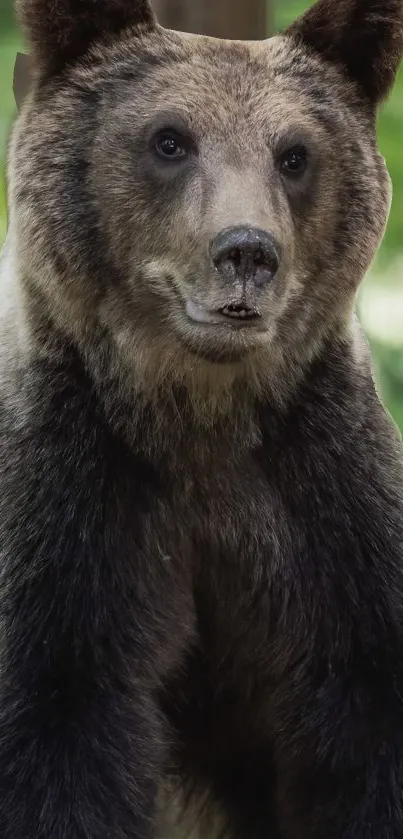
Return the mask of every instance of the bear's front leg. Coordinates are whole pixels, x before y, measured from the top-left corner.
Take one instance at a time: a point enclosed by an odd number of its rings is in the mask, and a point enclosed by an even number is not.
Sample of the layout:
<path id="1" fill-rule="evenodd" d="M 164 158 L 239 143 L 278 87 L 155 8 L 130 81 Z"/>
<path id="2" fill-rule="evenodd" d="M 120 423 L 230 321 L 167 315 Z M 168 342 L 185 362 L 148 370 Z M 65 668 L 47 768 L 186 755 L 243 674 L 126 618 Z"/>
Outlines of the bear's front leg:
<path id="1" fill-rule="evenodd" d="M 380 405 L 370 380 L 339 393 L 341 360 L 316 382 L 318 399 L 294 416 L 286 437 L 266 438 L 266 448 L 259 453 L 259 462 L 268 482 L 268 498 L 275 487 L 282 502 L 282 515 L 276 521 L 280 559 L 268 541 L 261 553 L 267 560 L 267 594 L 262 586 L 259 620 L 265 627 L 267 665 L 255 664 L 256 677 L 268 685 L 261 701 L 268 724 L 261 737 L 267 736 L 274 748 L 276 814 L 285 839 L 403 839 L 403 465 L 401 440 Z M 328 396 L 335 384 L 336 396 L 330 404 Z M 360 379 L 353 368 L 354 382 Z M 274 449 L 277 458 L 267 457 Z"/>
<path id="2" fill-rule="evenodd" d="M 162 682 L 178 661 L 191 621 L 188 595 L 175 575 L 175 557 L 162 556 L 152 538 L 159 523 L 153 512 L 153 499 L 161 490 L 153 469 L 133 455 L 104 428 L 93 425 L 91 394 L 69 382 L 53 398 L 58 410 L 49 414 L 48 397 L 26 419 L 26 426 L 10 421 L 0 434 L 0 482 L 1 575 L 0 596 L 0 839 L 149 839 L 153 836 L 156 792 L 165 758 L 165 725 L 155 697 Z"/>
<path id="3" fill-rule="evenodd" d="M 123 685 L 113 684 L 113 677 L 100 667 L 96 678 L 89 661 L 87 673 L 85 668 L 69 669 L 61 665 L 59 674 L 55 664 L 48 671 L 38 662 L 37 691 L 33 685 L 9 684 L 6 673 L 1 702 L 0 813 L 0 832 L 3 839 L 120 839 L 145 839 L 153 836 L 155 798 L 163 757 L 163 729 L 151 696 L 140 685 L 136 691 Z"/>
<path id="4" fill-rule="evenodd" d="M 385 647 L 380 643 L 378 650 L 352 652 L 352 660 L 344 672 L 335 670 L 324 677 L 316 665 L 308 672 L 297 668 L 279 692 L 276 722 L 276 748 L 278 779 L 277 804 L 280 824 L 286 839 L 400 839 L 403 835 L 403 716 L 401 651 L 396 647 L 392 653 L 393 642 L 384 638 Z"/>
<path id="5" fill-rule="evenodd" d="M 298 497 L 298 508 L 306 523 L 304 531 L 301 517 L 299 551 L 289 556 L 288 583 L 290 594 L 277 626 L 275 647 L 276 687 L 271 698 L 272 725 L 277 777 L 277 813 L 286 839 L 402 839 L 403 828 L 403 541 L 400 488 L 393 485 L 392 472 L 372 463 L 369 455 L 364 461 L 373 476 L 366 493 L 361 492 L 353 480 L 363 469 L 345 467 L 346 482 L 341 489 L 349 515 L 345 515 L 340 499 L 328 508 L 333 517 L 314 518 L 312 510 L 317 504 L 312 494 Z M 388 464 L 391 454 L 381 452 L 383 463 Z M 291 596 L 298 588 L 299 598 Z"/>

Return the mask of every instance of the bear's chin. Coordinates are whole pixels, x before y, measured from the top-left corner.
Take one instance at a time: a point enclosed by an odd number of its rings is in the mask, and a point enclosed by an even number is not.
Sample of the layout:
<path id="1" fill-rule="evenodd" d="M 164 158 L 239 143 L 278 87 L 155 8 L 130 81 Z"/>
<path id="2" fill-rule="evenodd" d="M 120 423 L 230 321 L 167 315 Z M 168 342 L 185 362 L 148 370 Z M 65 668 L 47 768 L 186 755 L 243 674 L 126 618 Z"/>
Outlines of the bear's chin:
<path id="1" fill-rule="evenodd" d="M 180 342 L 184 349 L 192 356 L 211 363 L 219 365 L 238 364 L 242 362 L 253 353 L 256 353 L 256 347 L 228 345 L 205 341 L 196 342 L 181 336 Z"/>
<path id="2" fill-rule="evenodd" d="M 227 323 L 211 324 L 198 324 L 176 320 L 173 325 L 174 334 L 180 345 L 186 352 L 195 358 L 218 365 L 239 364 L 267 349 L 272 337 L 272 332 L 265 323 L 244 326 Z"/>

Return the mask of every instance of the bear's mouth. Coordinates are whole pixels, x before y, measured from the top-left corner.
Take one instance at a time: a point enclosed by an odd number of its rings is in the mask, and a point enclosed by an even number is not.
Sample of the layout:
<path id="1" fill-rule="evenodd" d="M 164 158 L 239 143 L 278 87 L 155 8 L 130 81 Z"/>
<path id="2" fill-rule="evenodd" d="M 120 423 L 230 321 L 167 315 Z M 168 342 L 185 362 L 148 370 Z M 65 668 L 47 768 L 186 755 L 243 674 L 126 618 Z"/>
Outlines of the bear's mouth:
<path id="1" fill-rule="evenodd" d="M 189 299 L 186 306 L 186 312 L 189 319 L 195 323 L 202 324 L 219 325 L 230 322 L 233 326 L 249 326 L 256 325 L 262 320 L 262 316 L 259 310 L 242 302 L 233 303 L 229 303 L 216 310 L 211 311 Z"/>

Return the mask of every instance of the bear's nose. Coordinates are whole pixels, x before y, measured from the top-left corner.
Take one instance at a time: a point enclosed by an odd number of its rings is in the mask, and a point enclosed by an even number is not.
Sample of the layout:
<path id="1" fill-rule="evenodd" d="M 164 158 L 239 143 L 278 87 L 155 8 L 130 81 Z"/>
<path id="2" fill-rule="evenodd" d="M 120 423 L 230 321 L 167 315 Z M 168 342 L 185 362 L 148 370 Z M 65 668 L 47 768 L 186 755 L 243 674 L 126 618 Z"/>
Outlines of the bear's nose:
<path id="1" fill-rule="evenodd" d="M 272 235 L 265 231 L 257 228 L 241 227 L 232 227 L 220 232 L 210 245 L 210 256 L 216 269 L 224 279 L 232 282 L 237 281 L 243 283 L 251 281 L 258 287 L 262 287 L 273 280 L 279 268 L 280 262 L 280 250 Z"/>

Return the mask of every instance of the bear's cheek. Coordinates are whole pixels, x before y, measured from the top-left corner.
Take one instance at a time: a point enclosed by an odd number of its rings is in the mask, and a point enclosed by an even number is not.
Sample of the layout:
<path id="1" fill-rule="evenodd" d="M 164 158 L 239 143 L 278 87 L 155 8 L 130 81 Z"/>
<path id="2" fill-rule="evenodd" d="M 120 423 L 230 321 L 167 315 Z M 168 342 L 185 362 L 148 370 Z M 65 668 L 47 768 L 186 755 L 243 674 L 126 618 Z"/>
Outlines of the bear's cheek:
<path id="1" fill-rule="evenodd" d="M 333 168 L 321 176 L 316 188 L 310 195 L 297 196 L 298 200 L 291 202 L 294 234 L 294 257 L 292 274 L 306 294 L 317 285 L 326 290 L 327 299 L 352 297 L 356 292 L 372 262 L 384 232 L 390 207 L 391 195 L 390 179 L 382 158 L 367 150 L 367 156 L 362 155 L 360 166 L 347 159 L 338 171 Z"/>
<path id="2" fill-rule="evenodd" d="M 356 291 L 361 283 L 373 260 L 384 233 L 390 208 L 391 192 L 390 181 L 386 168 L 371 163 L 362 173 L 352 172 L 344 181 L 341 187 L 338 215 L 332 242 L 333 247 L 329 265 L 331 269 L 339 267 L 338 273 L 346 288 Z"/>

